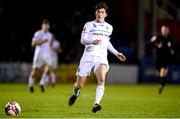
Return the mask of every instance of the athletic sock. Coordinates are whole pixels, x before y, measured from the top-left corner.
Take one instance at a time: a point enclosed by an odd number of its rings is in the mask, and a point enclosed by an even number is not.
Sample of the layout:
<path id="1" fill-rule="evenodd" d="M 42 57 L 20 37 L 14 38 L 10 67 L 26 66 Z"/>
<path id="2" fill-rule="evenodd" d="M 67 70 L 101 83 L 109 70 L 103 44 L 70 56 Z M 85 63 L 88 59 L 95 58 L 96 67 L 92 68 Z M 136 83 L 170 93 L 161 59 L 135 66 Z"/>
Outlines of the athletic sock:
<path id="1" fill-rule="evenodd" d="M 27 83 L 29 83 L 29 87 L 33 87 L 34 85 L 34 77 L 33 79 L 31 75 L 29 78 L 29 82 Z"/>
<path id="2" fill-rule="evenodd" d="M 104 93 L 104 88 L 105 90 L 104 86 L 97 86 L 96 93 L 96 97 L 94 105 L 95 104 L 99 104 L 102 98 Z"/>
<path id="3" fill-rule="evenodd" d="M 74 94 L 77 98 L 80 94 L 80 90 L 75 84 L 74 86 Z"/>
<path id="4" fill-rule="evenodd" d="M 54 84 L 55 84 L 56 81 L 56 77 L 55 73 L 51 73 L 51 83 Z"/>
<path id="5" fill-rule="evenodd" d="M 43 85 L 44 86 L 45 85 L 45 81 L 49 80 L 49 75 L 48 75 L 45 73 L 43 73 L 43 74 L 40 81 L 39 85 Z"/>
<path id="6" fill-rule="evenodd" d="M 158 76 L 157 78 L 159 82 L 160 84 L 162 80 L 162 77 Z"/>
<path id="7" fill-rule="evenodd" d="M 165 86 L 167 78 L 168 77 L 162 77 L 161 81 L 161 85 L 164 86 Z"/>

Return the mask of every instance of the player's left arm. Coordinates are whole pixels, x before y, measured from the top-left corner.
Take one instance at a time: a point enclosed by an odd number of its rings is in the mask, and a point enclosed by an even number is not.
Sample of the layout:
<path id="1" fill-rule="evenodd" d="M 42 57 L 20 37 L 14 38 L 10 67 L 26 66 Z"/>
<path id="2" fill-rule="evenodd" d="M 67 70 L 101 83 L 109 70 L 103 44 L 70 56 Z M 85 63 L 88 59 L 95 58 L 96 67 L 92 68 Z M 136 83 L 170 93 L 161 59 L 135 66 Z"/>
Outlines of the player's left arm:
<path id="1" fill-rule="evenodd" d="M 124 54 L 120 52 L 117 51 L 113 46 L 110 41 L 109 39 L 108 44 L 108 50 L 113 54 L 121 61 L 126 61 L 126 58 Z M 109 27 L 111 32 L 110 36 L 111 35 L 113 31 L 113 27 L 110 25 Z"/>
<path id="2" fill-rule="evenodd" d="M 121 61 L 126 61 L 126 58 L 124 54 L 120 52 L 119 52 L 114 48 L 110 42 L 109 40 L 108 45 L 108 50 L 113 54 Z"/>

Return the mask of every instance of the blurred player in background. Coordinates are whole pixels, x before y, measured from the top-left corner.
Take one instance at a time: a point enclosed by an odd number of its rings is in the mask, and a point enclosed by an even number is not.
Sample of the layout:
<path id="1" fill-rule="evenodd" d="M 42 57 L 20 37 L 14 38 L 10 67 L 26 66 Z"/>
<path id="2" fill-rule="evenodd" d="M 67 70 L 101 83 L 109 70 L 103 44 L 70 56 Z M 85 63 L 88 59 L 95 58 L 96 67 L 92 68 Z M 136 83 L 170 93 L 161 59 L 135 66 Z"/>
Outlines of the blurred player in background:
<path id="1" fill-rule="evenodd" d="M 77 98 L 80 94 L 80 90 L 83 86 L 85 82 L 87 77 L 89 76 L 92 69 L 94 69 L 94 71 L 97 81 L 98 85 L 96 90 L 96 94 L 95 101 L 92 108 L 92 112 L 96 113 L 97 111 L 101 110 L 100 102 L 103 96 L 105 87 L 105 82 L 106 74 L 109 68 L 109 66 L 107 58 L 107 50 L 108 50 L 115 55 L 121 61 L 125 61 L 126 59 L 124 55 L 115 50 L 109 40 L 110 40 L 110 35 L 112 34 L 112 30 L 113 30 L 112 26 L 106 22 L 105 23 L 105 19 L 107 15 L 107 9 L 108 9 L 107 5 L 103 2 L 96 5 L 95 9 L 95 13 L 96 19 L 93 21 L 87 22 L 84 27 L 81 36 L 81 44 L 85 45 L 85 47 L 83 55 L 80 61 L 80 63 L 79 67 L 77 71 L 77 79 L 74 85 L 74 91 L 68 102 L 69 106 L 72 106 L 75 102 Z"/>
<path id="2" fill-rule="evenodd" d="M 61 45 L 59 41 L 56 39 L 55 34 L 53 34 L 52 40 L 50 46 L 51 46 L 51 50 L 50 54 L 51 52 L 51 57 L 50 57 L 52 64 L 52 71 L 49 78 L 46 79 L 45 82 L 47 85 L 49 84 L 53 85 L 51 86 L 54 87 L 56 82 L 56 72 L 58 65 L 58 53 L 61 53 L 62 52 L 62 48 L 59 46 Z"/>
<path id="3" fill-rule="evenodd" d="M 49 31 L 50 27 L 50 24 L 48 20 L 46 19 L 42 21 L 41 30 L 39 30 L 35 33 L 33 38 L 32 41 L 32 47 L 35 47 L 35 51 L 33 60 L 33 64 L 32 71 L 29 78 L 29 84 L 30 92 L 34 92 L 34 81 L 39 77 L 37 77 L 40 70 L 40 69 L 44 68 L 42 69 L 44 70 L 39 84 L 42 92 L 46 91 L 45 90 L 44 87 L 46 78 L 50 78 L 49 77 L 52 71 L 52 63 L 50 57 L 51 59 L 51 47 L 50 47 L 52 40 L 52 35 Z"/>
<path id="4" fill-rule="evenodd" d="M 174 50 L 172 48 L 172 39 L 169 35 L 169 33 L 170 31 L 168 26 L 162 26 L 161 29 L 161 34 L 156 36 L 153 36 L 150 41 L 152 45 L 156 48 L 156 59 L 157 75 L 160 82 L 159 93 L 159 94 L 162 93 L 164 87 L 166 83 L 168 71 L 168 66 L 171 62 L 172 56 L 174 54 Z"/>

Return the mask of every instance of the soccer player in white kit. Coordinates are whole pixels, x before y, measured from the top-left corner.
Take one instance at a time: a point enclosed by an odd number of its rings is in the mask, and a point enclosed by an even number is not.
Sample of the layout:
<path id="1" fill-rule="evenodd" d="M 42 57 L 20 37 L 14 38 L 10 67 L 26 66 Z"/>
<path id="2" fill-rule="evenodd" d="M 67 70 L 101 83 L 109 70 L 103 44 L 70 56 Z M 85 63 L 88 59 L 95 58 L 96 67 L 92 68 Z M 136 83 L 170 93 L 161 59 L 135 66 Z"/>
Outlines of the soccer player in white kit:
<path id="1" fill-rule="evenodd" d="M 34 36 L 32 40 L 32 47 L 35 47 L 35 51 L 33 60 L 33 64 L 32 71 L 29 78 L 29 84 L 30 92 L 34 92 L 34 80 L 37 79 L 38 71 L 42 68 L 44 68 L 44 70 L 39 84 L 42 92 L 44 92 L 45 79 L 51 74 L 52 68 L 52 61 L 50 60 L 51 54 L 50 55 L 51 49 L 50 45 L 52 41 L 52 35 L 49 31 L 50 27 L 50 24 L 48 20 L 46 18 L 42 23 L 42 29 L 38 31 L 34 34 Z"/>
<path id="2" fill-rule="evenodd" d="M 95 101 L 92 108 L 92 112 L 96 113 L 96 112 L 101 110 L 100 102 L 103 96 L 105 87 L 105 82 L 106 74 L 109 68 L 109 66 L 107 58 L 107 50 L 108 50 L 112 53 L 121 61 L 125 61 L 126 57 L 121 53 L 114 49 L 114 48 L 110 42 L 110 35 L 112 34 L 112 30 L 113 30 L 112 26 L 106 22 L 105 23 L 105 19 L 107 15 L 107 9 L 108 9 L 107 5 L 103 2 L 98 4 L 97 4 L 95 8 L 95 13 L 96 19 L 93 21 L 87 22 L 84 27 L 81 36 L 81 44 L 85 45 L 85 47 L 83 55 L 80 61 L 80 63 L 79 67 L 77 71 L 77 79 L 74 85 L 74 92 L 72 96 L 70 97 L 68 102 L 69 106 L 72 106 L 75 102 L 77 98 L 80 94 L 80 90 L 83 86 L 85 82 L 87 77 L 89 76 L 92 69 L 94 69 L 94 71 L 97 81 L 98 85 L 96 90 L 96 94 Z"/>
<path id="3" fill-rule="evenodd" d="M 62 51 L 60 41 L 59 41 L 56 39 L 54 33 L 52 39 L 50 46 L 51 46 L 51 53 L 50 51 L 51 55 L 50 59 L 52 63 L 52 71 L 48 80 L 47 78 L 45 81 L 46 84 L 51 84 L 53 88 L 55 86 L 56 80 L 56 72 L 58 65 L 58 53 L 61 53 Z"/>

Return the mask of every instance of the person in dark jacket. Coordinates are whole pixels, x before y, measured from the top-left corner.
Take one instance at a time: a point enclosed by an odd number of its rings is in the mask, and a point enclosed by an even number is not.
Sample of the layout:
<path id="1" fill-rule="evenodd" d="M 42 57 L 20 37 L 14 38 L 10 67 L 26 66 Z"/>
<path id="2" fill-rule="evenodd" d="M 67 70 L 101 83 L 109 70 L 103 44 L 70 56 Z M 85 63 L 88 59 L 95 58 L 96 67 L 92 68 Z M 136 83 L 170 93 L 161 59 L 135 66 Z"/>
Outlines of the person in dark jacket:
<path id="1" fill-rule="evenodd" d="M 172 60 L 171 61 L 172 57 L 173 53 L 174 55 L 174 51 L 172 47 L 172 39 L 169 34 L 170 30 L 168 26 L 164 26 L 164 24 L 161 28 L 161 34 L 156 36 L 153 36 L 150 41 L 152 45 L 156 48 L 156 61 L 157 75 L 160 82 L 159 93 L 159 94 L 162 93 L 164 87 L 166 83 L 168 71 L 168 67 Z"/>

